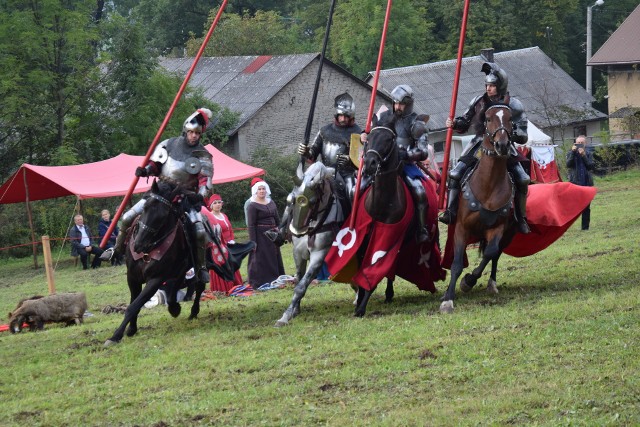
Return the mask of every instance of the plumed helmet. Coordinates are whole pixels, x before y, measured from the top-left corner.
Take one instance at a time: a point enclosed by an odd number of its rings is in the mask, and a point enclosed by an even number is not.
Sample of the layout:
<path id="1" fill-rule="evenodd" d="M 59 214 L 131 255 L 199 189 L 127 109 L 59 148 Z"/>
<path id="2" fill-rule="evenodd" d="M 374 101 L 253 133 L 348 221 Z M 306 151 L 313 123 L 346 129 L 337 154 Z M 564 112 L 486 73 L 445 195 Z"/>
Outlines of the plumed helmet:
<path id="1" fill-rule="evenodd" d="M 186 119 L 183 125 L 183 132 L 198 130 L 203 134 L 207 128 L 209 121 L 212 117 L 212 111 L 206 108 L 200 108 L 191 115 Z"/>
<path id="2" fill-rule="evenodd" d="M 355 103 L 352 97 L 348 93 L 344 93 L 339 95 L 335 98 L 334 104 L 336 112 L 334 116 L 343 115 L 353 118 L 355 115 Z"/>
<path id="3" fill-rule="evenodd" d="M 499 67 L 494 63 L 489 62 L 485 62 L 482 67 L 481 71 L 486 74 L 485 80 L 485 84 L 492 84 L 496 86 L 499 95 L 503 96 L 507 93 L 508 87 L 508 77 L 505 71 Z"/>
<path id="4" fill-rule="evenodd" d="M 391 92 L 391 97 L 394 103 L 397 103 L 405 105 L 403 115 L 408 115 L 412 113 L 413 109 L 414 99 L 414 95 L 413 91 L 411 87 L 405 84 L 402 84 L 395 87 Z"/>

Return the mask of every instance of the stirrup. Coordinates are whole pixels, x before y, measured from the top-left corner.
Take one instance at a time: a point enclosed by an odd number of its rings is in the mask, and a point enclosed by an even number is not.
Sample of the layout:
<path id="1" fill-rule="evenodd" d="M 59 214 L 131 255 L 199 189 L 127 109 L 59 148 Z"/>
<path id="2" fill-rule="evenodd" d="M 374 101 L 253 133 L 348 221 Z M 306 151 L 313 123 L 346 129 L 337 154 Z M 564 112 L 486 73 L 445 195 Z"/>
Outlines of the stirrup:
<path id="1" fill-rule="evenodd" d="M 115 252 L 114 248 L 112 247 L 107 249 L 106 249 L 99 257 L 100 260 L 105 261 L 109 261 L 112 259 Z"/>
<path id="2" fill-rule="evenodd" d="M 522 219 L 518 221 L 518 231 L 523 234 L 527 234 L 531 232 L 530 227 L 529 228 L 527 221 L 526 223 L 526 218 L 522 218 Z"/>
<path id="3" fill-rule="evenodd" d="M 208 270 L 204 267 L 203 267 L 199 270 L 198 274 L 198 278 L 201 283 L 209 283 L 210 279 L 210 276 Z"/>
<path id="4" fill-rule="evenodd" d="M 452 223 L 454 218 L 453 217 L 453 216 L 449 210 L 445 210 L 439 217 L 438 220 L 443 223 L 448 225 Z"/>

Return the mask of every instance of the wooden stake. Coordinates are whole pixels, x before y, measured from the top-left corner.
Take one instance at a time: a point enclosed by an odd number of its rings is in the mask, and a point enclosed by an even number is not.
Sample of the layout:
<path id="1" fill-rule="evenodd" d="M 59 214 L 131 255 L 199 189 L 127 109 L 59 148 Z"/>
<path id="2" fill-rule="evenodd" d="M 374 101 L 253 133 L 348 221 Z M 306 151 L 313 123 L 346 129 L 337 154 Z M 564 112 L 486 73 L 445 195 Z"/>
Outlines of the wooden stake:
<path id="1" fill-rule="evenodd" d="M 54 280 L 52 259 L 50 245 L 50 237 L 46 235 L 42 237 L 42 244 L 44 259 L 45 268 L 47 280 L 49 294 L 55 294 L 55 285 Z"/>

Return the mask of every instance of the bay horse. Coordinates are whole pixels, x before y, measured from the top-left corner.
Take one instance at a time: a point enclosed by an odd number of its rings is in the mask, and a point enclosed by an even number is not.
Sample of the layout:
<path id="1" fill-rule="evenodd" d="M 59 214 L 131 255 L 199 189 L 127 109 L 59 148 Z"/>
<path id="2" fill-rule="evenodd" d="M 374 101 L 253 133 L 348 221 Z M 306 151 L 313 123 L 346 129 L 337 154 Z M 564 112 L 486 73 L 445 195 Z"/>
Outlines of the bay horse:
<path id="1" fill-rule="evenodd" d="M 455 285 L 463 269 L 467 243 L 473 240 L 478 241 L 482 259 L 478 266 L 461 280 L 460 287 L 464 292 L 471 290 L 490 261 L 492 265 L 487 291 L 493 293 L 498 293 L 496 278 L 498 261 L 505 247 L 509 245 L 516 232 L 515 219 L 511 213 L 515 188 L 507 169 L 511 144 L 512 128 L 508 94 L 503 103 L 490 105 L 485 112 L 485 131 L 480 149 L 481 155 L 476 168 L 469 178 L 463 178 L 462 195 L 459 205 L 455 227 L 453 248 L 454 252 L 449 285 L 440 305 L 440 313 L 452 313 L 454 309 Z"/>
<path id="2" fill-rule="evenodd" d="M 168 310 L 173 317 L 177 317 L 181 310 L 177 298 L 177 290 L 184 286 L 185 274 L 194 264 L 194 252 L 189 241 L 195 241 L 195 238 L 188 238 L 189 234 L 185 225 L 185 216 L 182 204 L 190 192 L 180 187 L 175 187 L 162 181 L 158 183 L 154 180 L 143 211 L 131 228 L 131 233 L 127 240 L 125 255 L 127 270 L 127 282 L 130 292 L 130 303 L 125 311 L 123 320 L 112 336 L 105 343 L 105 347 L 120 342 L 126 330 L 126 335 L 130 337 L 136 334 L 138 314 L 143 306 L 158 290 L 162 284 L 166 282 Z M 200 310 L 200 299 L 206 284 L 198 280 L 195 286 L 195 295 L 189 319 L 196 319 Z"/>
<path id="3" fill-rule="evenodd" d="M 318 161 L 308 167 L 306 171 L 302 173 L 302 164 L 298 167 L 296 185 L 287 200 L 292 203 L 291 222 L 288 230 L 292 233 L 293 253 L 296 269 L 296 277 L 297 281 L 291 303 L 274 326 L 285 326 L 296 316 L 300 313 L 300 303 L 313 279 L 317 276 L 339 228 L 345 216 L 337 212 L 339 208 L 338 203 L 334 203 L 338 198 L 334 185 L 335 168 L 325 166 L 322 162 Z"/>
<path id="4" fill-rule="evenodd" d="M 400 173 L 404 165 L 399 156 L 399 150 L 394 129 L 396 117 L 393 114 L 388 122 L 378 124 L 372 128 L 368 136 L 363 157 L 363 173 L 372 180 L 371 188 L 365 197 L 364 208 L 374 221 L 386 224 L 395 224 L 404 216 L 407 204 L 404 186 Z M 364 317 L 370 296 L 374 292 L 359 287 L 355 313 L 355 317 Z M 394 293 L 392 280 L 387 280 L 386 302 L 391 302 Z M 361 246 L 362 255 L 367 246 L 368 241 Z"/>

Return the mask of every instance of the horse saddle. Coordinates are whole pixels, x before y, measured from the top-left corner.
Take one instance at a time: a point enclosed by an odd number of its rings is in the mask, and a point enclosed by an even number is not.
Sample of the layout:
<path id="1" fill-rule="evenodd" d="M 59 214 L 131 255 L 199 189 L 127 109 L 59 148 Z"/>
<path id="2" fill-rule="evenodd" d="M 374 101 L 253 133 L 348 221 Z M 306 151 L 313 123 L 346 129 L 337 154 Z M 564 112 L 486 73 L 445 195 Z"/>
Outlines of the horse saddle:
<path id="1" fill-rule="evenodd" d="M 462 180 L 462 197 L 468 201 L 468 206 L 471 211 L 479 211 L 481 222 L 488 227 L 490 227 L 494 225 L 499 217 L 507 217 L 513 207 L 513 201 L 515 193 L 515 188 L 513 179 L 509 173 L 511 185 L 511 195 L 507 203 L 495 210 L 486 209 L 473 193 L 469 182 L 471 177 L 477 166 L 477 165 L 465 173 Z"/>

